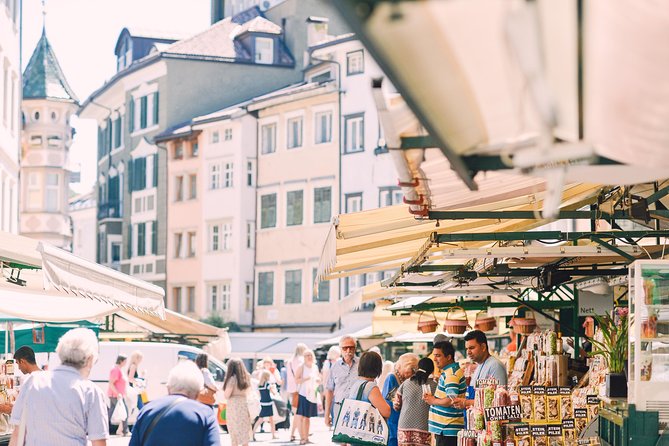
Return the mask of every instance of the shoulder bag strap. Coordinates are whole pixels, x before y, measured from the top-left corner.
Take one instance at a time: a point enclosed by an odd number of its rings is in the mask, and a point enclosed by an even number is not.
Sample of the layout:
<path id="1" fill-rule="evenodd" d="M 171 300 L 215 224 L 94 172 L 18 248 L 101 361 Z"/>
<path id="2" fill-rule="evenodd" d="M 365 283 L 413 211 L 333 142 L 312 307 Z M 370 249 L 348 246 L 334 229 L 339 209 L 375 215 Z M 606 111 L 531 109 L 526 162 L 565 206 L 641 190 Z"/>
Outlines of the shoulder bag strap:
<path id="1" fill-rule="evenodd" d="M 159 412 L 154 418 L 151 423 L 148 427 L 140 443 L 142 446 L 145 445 L 155 427 L 161 418 L 174 407 L 180 403 L 184 402 L 187 398 L 183 397 L 179 397 L 173 401 L 166 407 Z"/>
<path id="2" fill-rule="evenodd" d="M 361 401 L 364 390 L 366 386 L 369 382 L 365 381 L 367 382 L 362 383 L 360 387 L 359 388 L 356 398 L 356 400 Z"/>

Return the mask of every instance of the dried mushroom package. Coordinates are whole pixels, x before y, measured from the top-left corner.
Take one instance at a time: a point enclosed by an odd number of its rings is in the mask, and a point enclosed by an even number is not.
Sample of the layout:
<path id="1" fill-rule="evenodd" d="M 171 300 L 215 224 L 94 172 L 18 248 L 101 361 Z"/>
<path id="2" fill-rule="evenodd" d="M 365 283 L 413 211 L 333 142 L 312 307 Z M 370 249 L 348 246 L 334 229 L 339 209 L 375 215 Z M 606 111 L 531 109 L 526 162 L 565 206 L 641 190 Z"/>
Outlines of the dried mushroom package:
<path id="1" fill-rule="evenodd" d="M 535 386 L 533 389 L 533 410 L 534 408 L 533 417 L 534 421 L 541 422 L 545 422 L 547 418 L 546 407 L 546 402 L 545 387 L 541 386 Z"/>
<path id="2" fill-rule="evenodd" d="M 572 403 L 572 398 L 570 389 L 567 387 L 560 387 L 560 416 L 561 420 L 573 418 Z"/>
<path id="3" fill-rule="evenodd" d="M 529 421 L 532 419 L 533 415 L 532 411 L 533 407 L 532 400 L 532 388 L 528 386 L 521 386 L 519 393 L 519 400 L 521 408 L 522 416 L 522 421 Z"/>

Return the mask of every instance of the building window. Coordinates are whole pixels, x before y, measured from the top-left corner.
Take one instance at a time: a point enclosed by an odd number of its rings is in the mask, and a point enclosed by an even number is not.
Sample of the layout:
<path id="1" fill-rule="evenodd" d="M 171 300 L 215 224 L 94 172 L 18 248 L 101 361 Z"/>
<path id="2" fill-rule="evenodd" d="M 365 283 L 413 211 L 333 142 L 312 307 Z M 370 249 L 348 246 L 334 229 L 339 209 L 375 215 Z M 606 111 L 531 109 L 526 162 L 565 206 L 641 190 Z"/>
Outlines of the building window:
<path id="1" fill-rule="evenodd" d="M 122 119 L 120 115 L 114 120 L 113 126 L 114 136 L 114 142 L 113 146 L 115 149 L 120 147 L 122 144 Z"/>
<path id="2" fill-rule="evenodd" d="M 330 299 L 330 281 L 320 281 L 312 299 L 313 302 L 328 302 Z M 313 273 L 312 275 L 314 284 L 316 282 L 317 274 L 317 268 L 313 268 Z"/>
<path id="3" fill-rule="evenodd" d="M 187 253 L 188 257 L 195 257 L 196 253 L 196 233 L 194 232 L 188 232 L 187 247 Z"/>
<path id="4" fill-rule="evenodd" d="M 224 131 L 224 139 L 225 141 L 229 141 L 232 140 L 232 129 L 230 128 L 226 128 Z"/>
<path id="5" fill-rule="evenodd" d="M 302 270 L 289 270 L 285 272 L 285 304 L 297 304 L 301 303 L 302 279 Z"/>
<path id="6" fill-rule="evenodd" d="M 184 180 L 183 176 L 177 176 L 175 179 L 175 201 L 182 201 L 183 199 L 183 186 Z"/>
<path id="7" fill-rule="evenodd" d="M 255 167 L 254 162 L 253 160 L 249 160 L 248 162 L 247 160 L 247 170 L 246 172 L 247 186 L 254 186 L 254 179 Z"/>
<path id="8" fill-rule="evenodd" d="M 354 292 L 364 285 L 364 281 L 365 275 L 359 275 L 357 276 L 351 276 L 345 278 L 345 295 L 347 296 Z"/>
<path id="9" fill-rule="evenodd" d="M 233 171 L 234 166 L 232 162 L 228 162 L 230 163 L 224 163 L 224 172 L 222 188 L 229 188 L 233 187 Z"/>
<path id="10" fill-rule="evenodd" d="M 121 243 L 119 242 L 113 242 L 111 244 L 110 263 L 114 264 L 118 264 L 120 262 L 121 258 Z"/>
<path id="11" fill-rule="evenodd" d="M 144 96 L 140 98 L 140 117 L 139 128 L 144 130 L 147 126 L 148 118 L 148 96 Z"/>
<path id="12" fill-rule="evenodd" d="M 245 285 L 245 305 L 244 307 L 247 312 L 252 310 L 253 288 L 253 283 L 248 281 Z"/>
<path id="13" fill-rule="evenodd" d="M 296 148 L 302 146 L 302 139 L 303 117 L 298 117 L 287 120 L 287 146 L 290 150 L 290 148 Z"/>
<path id="14" fill-rule="evenodd" d="M 199 146 L 198 142 L 194 141 L 192 142 L 191 143 L 191 157 L 197 157 L 199 153 Z"/>
<path id="15" fill-rule="evenodd" d="M 303 190 L 297 191 L 291 191 L 287 192 L 287 204 L 286 202 L 287 210 L 286 214 L 287 216 L 287 220 L 286 222 L 287 226 L 301 225 L 303 222 Z"/>
<path id="16" fill-rule="evenodd" d="M 274 272 L 260 272 L 258 275 L 258 305 L 260 306 L 273 305 L 274 291 Z"/>
<path id="17" fill-rule="evenodd" d="M 379 189 L 379 207 L 390 206 L 399 204 L 403 202 L 403 193 L 399 187 L 390 186 L 392 187 L 383 187 Z"/>
<path id="18" fill-rule="evenodd" d="M 347 53 L 347 75 L 359 74 L 364 72 L 364 54 L 363 50 L 360 50 Z"/>
<path id="19" fill-rule="evenodd" d="M 329 222 L 331 218 L 331 187 L 324 187 L 320 188 L 314 188 L 314 223 L 318 223 Z"/>
<path id="20" fill-rule="evenodd" d="M 218 285 L 208 285 L 208 292 L 210 304 L 210 309 L 213 313 L 218 311 Z"/>
<path id="21" fill-rule="evenodd" d="M 182 304 L 182 291 L 181 287 L 174 287 L 173 290 L 173 298 L 174 310 L 179 313 L 181 313 L 183 309 Z"/>
<path id="22" fill-rule="evenodd" d="M 40 200 L 41 198 L 41 190 L 40 177 L 37 173 L 31 172 L 28 177 L 27 209 L 39 209 L 41 206 Z"/>
<path id="23" fill-rule="evenodd" d="M 218 251 L 219 249 L 220 233 L 220 229 L 219 225 L 214 225 L 210 226 L 210 235 L 209 250 L 212 251 Z"/>
<path id="24" fill-rule="evenodd" d="M 195 312 L 195 287 L 191 286 L 187 287 L 187 310 L 190 314 Z"/>
<path id="25" fill-rule="evenodd" d="M 30 145 L 33 146 L 41 146 L 42 144 L 42 136 L 40 135 L 32 135 L 30 138 Z"/>
<path id="26" fill-rule="evenodd" d="M 174 257 L 177 258 L 181 258 L 182 256 L 182 250 L 183 234 L 181 233 L 175 233 L 174 236 Z"/>
<path id="27" fill-rule="evenodd" d="M 276 123 L 266 124 L 261 127 L 261 153 L 264 154 L 274 153 L 276 150 Z"/>
<path id="28" fill-rule="evenodd" d="M 55 173 L 47 173 L 46 178 L 45 201 L 45 208 L 47 212 L 58 212 L 60 208 L 60 176 Z"/>
<path id="29" fill-rule="evenodd" d="M 192 174 L 190 175 L 189 176 L 189 199 L 196 199 L 197 197 L 197 176 L 196 174 Z"/>
<path id="30" fill-rule="evenodd" d="M 277 197 L 276 193 L 261 196 L 261 229 L 268 228 L 272 228 L 276 227 L 276 214 L 277 206 L 276 197 Z"/>
<path id="31" fill-rule="evenodd" d="M 174 149 L 174 154 L 173 159 L 178 160 L 182 160 L 183 158 L 183 144 L 184 143 L 180 142 L 175 144 Z"/>
<path id="32" fill-rule="evenodd" d="M 348 213 L 358 212 L 362 210 L 362 193 L 354 193 L 350 194 L 345 194 L 345 212 Z"/>
<path id="33" fill-rule="evenodd" d="M 220 136 L 218 131 L 213 131 L 211 134 L 211 143 L 214 144 L 218 143 L 219 141 Z"/>
<path id="34" fill-rule="evenodd" d="M 332 112 L 328 111 L 329 112 L 321 112 L 315 114 L 315 143 L 318 144 L 331 142 L 332 138 Z"/>
<path id="35" fill-rule="evenodd" d="M 364 151 L 364 118 L 361 114 L 356 116 L 350 116 L 345 118 L 345 153 L 352 153 Z"/>
<path id="36" fill-rule="evenodd" d="M 250 249 L 256 248 L 255 247 L 255 221 L 248 221 L 246 224 L 246 247 Z"/>
<path id="37" fill-rule="evenodd" d="M 263 64 L 272 64 L 274 57 L 274 40 L 270 38 L 262 37 L 255 37 L 255 59 L 256 63 Z"/>
<path id="38" fill-rule="evenodd" d="M 227 312 L 230 310 L 231 290 L 231 286 L 229 282 L 220 284 L 220 300 L 219 298 L 220 310 L 223 312 Z"/>
<path id="39" fill-rule="evenodd" d="M 210 189 L 213 190 L 218 189 L 220 186 L 220 165 L 216 164 L 212 164 L 210 167 Z"/>

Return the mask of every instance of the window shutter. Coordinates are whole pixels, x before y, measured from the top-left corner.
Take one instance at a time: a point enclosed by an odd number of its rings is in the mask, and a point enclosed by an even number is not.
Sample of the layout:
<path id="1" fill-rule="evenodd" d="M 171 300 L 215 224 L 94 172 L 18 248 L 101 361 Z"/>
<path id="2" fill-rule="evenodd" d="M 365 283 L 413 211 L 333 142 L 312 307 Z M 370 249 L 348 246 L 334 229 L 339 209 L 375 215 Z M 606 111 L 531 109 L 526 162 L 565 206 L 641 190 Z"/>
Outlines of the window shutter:
<path id="1" fill-rule="evenodd" d="M 158 124 L 159 120 L 159 92 L 155 92 L 154 94 L 153 101 L 153 124 Z"/>
<path id="2" fill-rule="evenodd" d="M 129 193 L 132 193 L 134 190 L 134 183 L 133 166 L 134 164 L 133 159 L 129 159 L 127 164 L 128 166 L 128 185 Z"/>
<path id="3" fill-rule="evenodd" d="M 132 257 L 132 224 L 128 224 L 127 248 L 127 259 L 133 258 Z"/>
<path id="4" fill-rule="evenodd" d="M 156 153 L 153 158 L 153 164 L 154 162 L 153 171 L 153 186 L 156 187 L 158 186 L 158 169 L 159 165 L 158 158 L 158 153 Z"/>
<path id="5" fill-rule="evenodd" d="M 147 116 L 148 100 L 148 96 L 143 96 L 140 100 L 140 128 L 143 129 L 147 127 Z"/>
<path id="6" fill-rule="evenodd" d="M 131 97 L 130 101 L 128 105 L 128 128 L 130 134 L 134 131 L 134 124 L 135 106 L 134 99 Z"/>
<path id="7" fill-rule="evenodd" d="M 152 225 L 152 254 L 156 255 L 157 253 L 158 230 L 158 222 L 153 220 Z"/>

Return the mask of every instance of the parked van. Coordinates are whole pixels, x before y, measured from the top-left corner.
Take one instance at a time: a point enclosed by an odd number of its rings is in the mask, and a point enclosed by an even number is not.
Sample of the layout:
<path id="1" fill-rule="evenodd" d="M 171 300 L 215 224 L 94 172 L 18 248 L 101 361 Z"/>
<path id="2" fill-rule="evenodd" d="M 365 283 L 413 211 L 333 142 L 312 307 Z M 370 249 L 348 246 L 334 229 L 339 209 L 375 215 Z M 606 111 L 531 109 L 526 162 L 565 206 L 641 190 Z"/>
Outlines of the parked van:
<path id="1" fill-rule="evenodd" d="M 167 343 L 141 342 L 100 342 L 100 354 L 97 362 L 93 367 L 89 378 L 103 389 L 106 395 L 110 372 L 114 366 L 118 355 L 123 355 L 129 358 L 133 351 L 140 351 L 143 355 L 143 359 L 139 367 L 144 373 L 147 385 L 146 389 L 149 400 L 153 400 L 167 394 L 166 384 L 169 371 L 182 359 L 195 360 L 196 356 L 204 351 L 196 347 L 186 345 Z M 220 389 L 225 378 L 226 367 L 223 363 L 209 355 L 209 368 Z M 58 361 L 57 355 L 50 356 Z"/>

